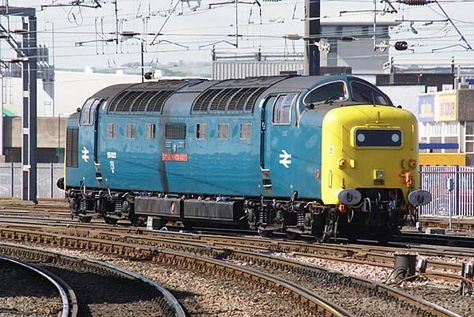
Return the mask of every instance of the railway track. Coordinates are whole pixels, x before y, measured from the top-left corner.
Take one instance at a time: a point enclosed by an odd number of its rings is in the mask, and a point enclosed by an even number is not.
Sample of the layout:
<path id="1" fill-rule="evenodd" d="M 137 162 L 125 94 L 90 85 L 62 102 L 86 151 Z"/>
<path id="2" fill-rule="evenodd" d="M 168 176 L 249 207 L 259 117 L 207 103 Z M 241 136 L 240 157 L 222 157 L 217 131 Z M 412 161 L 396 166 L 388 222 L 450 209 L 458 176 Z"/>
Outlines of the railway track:
<path id="1" fill-rule="evenodd" d="M 70 214 L 68 203 L 62 199 L 40 199 L 38 203 L 36 204 L 26 201 L 21 201 L 16 199 L 4 198 L 0 198 L 0 209 L 18 210 L 41 211 L 49 212 L 66 213 Z"/>
<path id="2" fill-rule="evenodd" d="M 15 200 L 7 199 L 0 199 L 0 216 L 5 220 L 14 220 L 19 218 L 25 221 L 42 219 L 58 223 L 71 220 L 69 208 L 68 204 L 62 200 L 50 200 L 46 199 L 41 201 L 37 204 Z M 474 249 L 474 238 L 472 237 L 449 235 L 445 235 L 425 234 L 417 232 L 402 232 L 401 235 L 394 237 L 393 243 L 403 243 L 407 245 L 415 247 L 420 244 L 424 244 L 425 247 L 429 245 L 452 247 L 467 248 Z M 93 225 L 98 226 L 104 222 L 100 219 Z M 121 224 L 129 225 L 129 221 L 122 221 Z M 81 225 L 76 221 L 70 221 L 74 224 Z M 32 210 L 36 215 L 31 216 Z M 84 228 L 90 224 L 83 224 Z"/>
<path id="3" fill-rule="evenodd" d="M 63 200 L 59 200 L 55 199 L 51 200 L 47 199 L 42 200 L 37 204 L 10 199 L 0 199 L 0 216 L 5 219 L 14 219 L 20 217 L 24 220 L 38 220 L 38 214 L 41 218 L 53 221 L 60 222 L 70 218 L 70 212 L 68 204 Z M 474 249 L 474 238 L 470 237 L 450 235 L 441 235 L 425 234 L 417 232 L 403 232 L 401 235 L 394 237 L 394 242 L 409 244 L 415 246 L 418 244 L 453 247 L 468 248 Z M 30 211 L 35 211 L 35 216 L 29 216 Z M 129 225 L 128 220 L 121 223 Z M 98 223 L 102 223 L 102 220 L 98 220 Z M 85 227 L 90 226 L 86 223 Z"/>
<path id="4" fill-rule="evenodd" d="M 49 232 L 28 230 L 13 228 L 1 228 L 0 237 L 20 241 L 45 243 L 57 246 L 86 249 L 117 254 L 123 256 L 178 266 L 218 267 L 219 261 L 235 262 L 254 267 L 261 273 L 265 272 L 272 275 L 293 276 L 297 276 L 295 281 L 308 280 L 307 288 L 317 289 L 317 283 L 326 287 L 318 290 L 323 294 L 327 294 L 336 287 L 340 289 L 339 294 L 345 294 L 342 301 L 331 297 L 331 301 L 339 306 L 352 308 L 356 298 L 361 298 L 360 293 L 371 298 L 371 302 L 376 302 L 394 309 L 393 313 L 399 316 L 408 316 L 407 310 L 418 312 L 412 316 L 459 316 L 454 313 L 385 285 L 335 272 L 319 267 L 303 264 L 299 262 L 287 259 L 277 258 L 235 248 L 236 241 L 233 241 L 234 249 L 228 247 L 224 248 L 217 246 L 211 247 L 209 243 L 198 242 L 199 237 L 192 235 L 183 235 L 183 241 L 173 240 L 168 233 L 158 233 L 168 235 L 167 238 L 150 237 L 146 235 L 121 234 L 116 232 L 103 232 L 90 230 L 87 234 L 82 230 L 71 229 L 70 235 Z M 240 279 L 250 273 L 230 273 L 230 269 L 221 267 L 218 271 L 227 276 L 236 276 Z M 291 296 L 309 304 L 309 300 L 299 293 Z M 363 302 L 357 309 L 373 316 L 373 312 L 369 312 L 362 310 L 366 306 Z M 261 240 L 267 244 L 276 245 L 277 242 Z M 270 282 L 263 282 L 260 278 L 254 277 L 250 280 L 260 280 L 264 285 Z M 296 294 L 287 287 L 283 291 Z M 354 298 L 349 306 L 346 298 Z M 313 305 L 309 305 L 310 309 L 308 313 L 314 310 Z M 256 244 L 246 248 L 256 249 Z M 270 285 L 276 285 L 274 281 Z M 52 228 L 53 231 L 59 228 Z"/>
<path id="5" fill-rule="evenodd" d="M 94 237 L 109 240 L 122 241 L 146 245 L 157 245 L 174 250 L 181 250 L 180 241 L 191 241 L 201 245 L 228 248 L 237 248 L 290 253 L 295 256 L 303 256 L 335 261 L 350 262 L 356 264 L 369 264 L 388 268 L 392 268 L 394 264 L 393 254 L 397 252 L 406 252 L 416 254 L 427 259 L 427 270 L 425 275 L 431 278 L 452 281 L 460 281 L 461 261 L 474 257 L 474 252 L 469 249 L 454 251 L 449 247 L 440 247 L 433 249 L 424 247 L 412 248 L 376 246 L 372 245 L 342 245 L 309 243 L 302 241 L 296 241 L 265 239 L 258 237 L 245 237 L 199 234 L 185 234 L 167 231 L 151 231 L 130 227 L 113 227 L 109 225 L 98 224 L 58 223 L 45 225 L 20 222 L 5 222 L 3 218 L 0 222 L 1 227 L 29 230 L 38 230 L 58 234 L 73 235 L 85 237 Z M 453 263 L 451 258 L 459 258 L 457 262 Z M 442 261 L 443 257 L 451 261 Z"/>
<path id="6" fill-rule="evenodd" d="M 72 288 L 65 282 L 57 276 L 38 266 L 6 257 L 0 255 L 0 265 L 2 273 L 3 289 L 8 290 L 3 292 L 2 298 L 6 298 L 11 297 L 16 298 L 24 296 L 29 293 L 34 289 L 35 294 L 41 294 L 41 290 L 49 286 L 54 289 L 61 300 L 60 308 L 53 300 L 44 303 L 45 311 L 41 312 L 46 314 L 64 317 L 76 317 L 78 312 L 78 306 L 76 294 Z M 38 307 L 32 307 L 23 301 L 17 301 L 13 304 L 6 304 L 4 300 L 0 313 L 25 314 L 33 314 Z M 31 294 L 27 301 L 34 301 Z M 18 283 L 20 287 L 24 289 L 18 289 Z M 23 283 L 24 278 L 28 280 Z M 36 284 L 34 280 L 39 280 Z"/>
<path id="7" fill-rule="evenodd" d="M 176 299 L 164 288 L 152 281 L 137 274 L 106 263 L 79 258 L 18 245 L 0 244 L 0 255 L 8 256 L 8 260 L 32 269 L 44 276 L 55 285 L 62 299 L 62 311 L 61 316 L 65 317 L 102 315 L 123 314 L 128 310 L 133 309 L 136 316 L 147 316 L 152 315 L 170 317 L 185 317 L 186 315 L 183 309 Z M 60 311 L 49 311 L 50 316 L 56 316 Z M 101 300 L 105 301 L 104 305 L 99 304 Z M 127 303 L 135 300 L 136 304 Z"/>
<path id="8" fill-rule="evenodd" d="M 288 294 L 289 298 L 300 302 L 305 316 L 351 316 L 345 310 L 333 305 L 312 292 L 295 284 L 286 281 L 282 278 L 272 276 L 268 274 L 240 266 L 233 265 L 216 259 L 203 257 L 191 254 L 169 251 L 166 252 L 144 246 L 140 247 L 129 244 L 119 243 L 111 241 L 101 241 L 98 239 L 86 239 L 78 237 L 74 238 L 68 237 L 70 248 L 73 238 L 79 244 L 75 244 L 76 248 L 87 249 L 96 251 L 113 253 L 130 258 L 144 260 L 149 260 L 167 265 L 199 270 L 205 272 L 211 272 L 216 275 L 223 278 L 231 278 L 237 281 L 245 280 L 248 283 L 258 289 L 262 289 L 270 288 L 282 293 Z M 58 238 L 58 235 L 48 234 L 43 234 L 35 237 L 24 235 L 26 232 L 21 232 L 22 241 L 33 242 L 40 242 L 45 243 L 50 238 Z"/>

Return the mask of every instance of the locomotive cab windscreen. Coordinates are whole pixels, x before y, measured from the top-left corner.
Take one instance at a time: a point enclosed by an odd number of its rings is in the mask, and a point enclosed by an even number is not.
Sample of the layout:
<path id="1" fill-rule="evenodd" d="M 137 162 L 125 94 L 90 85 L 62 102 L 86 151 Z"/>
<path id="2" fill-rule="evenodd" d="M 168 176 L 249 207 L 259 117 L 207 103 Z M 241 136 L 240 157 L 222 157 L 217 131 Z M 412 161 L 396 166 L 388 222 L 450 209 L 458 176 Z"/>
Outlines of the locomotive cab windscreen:
<path id="1" fill-rule="evenodd" d="M 352 80 L 350 83 L 352 97 L 352 101 L 371 104 L 376 105 L 384 105 L 393 106 L 393 104 L 389 98 L 383 93 L 379 90 L 374 87 L 360 81 L 356 80 Z"/>
<path id="2" fill-rule="evenodd" d="M 304 98 L 303 103 L 308 106 L 317 104 L 324 103 L 331 101 L 343 101 L 348 100 L 349 96 L 346 83 L 341 80 L 323 84 L 315 88 L 308 93 Z"/>

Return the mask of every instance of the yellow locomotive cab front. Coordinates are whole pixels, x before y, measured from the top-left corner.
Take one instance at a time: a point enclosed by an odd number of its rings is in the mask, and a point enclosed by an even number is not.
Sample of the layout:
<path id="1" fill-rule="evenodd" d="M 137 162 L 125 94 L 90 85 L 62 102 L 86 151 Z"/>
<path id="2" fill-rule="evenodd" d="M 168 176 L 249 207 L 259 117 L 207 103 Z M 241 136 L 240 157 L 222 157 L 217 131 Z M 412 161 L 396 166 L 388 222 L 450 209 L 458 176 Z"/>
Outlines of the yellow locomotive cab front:
<path id="1" fill-rule="evenodd" d="M 416 118 L 408 111 L 396 107 L 386 106 L 363 105 L 335 108 L 328 112 L 323 122 L 322 153 L 322 165 L 321 186 L 322 199 L 325 205 L 347 206 L 357 206 L 365 211 L 371 211 L 366 209 L 376 207 L 381 210 L 394 209 L 406 211 L 409 204 L 416 206 L 428 203 L 431 198 L 427 192 L 417 190 L 419 186 L 417 124 Z"/>

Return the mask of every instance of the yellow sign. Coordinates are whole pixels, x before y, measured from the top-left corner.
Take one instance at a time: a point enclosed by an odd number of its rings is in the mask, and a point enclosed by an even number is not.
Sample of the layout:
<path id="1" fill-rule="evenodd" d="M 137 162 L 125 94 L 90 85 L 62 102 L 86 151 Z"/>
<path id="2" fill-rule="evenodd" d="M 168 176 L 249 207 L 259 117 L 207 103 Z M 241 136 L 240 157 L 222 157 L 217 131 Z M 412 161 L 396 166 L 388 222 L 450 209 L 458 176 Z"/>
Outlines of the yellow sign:
<path id="1" fill-rule="evenodd" d="M 449 90 L 451 91 L 440 92 L 435 94 L 434 110 L 435 114 L 435 121 L 457 121 L 457 94 L 455 90 Z"/>
<path id="2" fill-rule="evenodd" d="M 419 153 L 419 165 L 428 165 L 435 166 L 439 165 L 441 166 L 445 165 L 446 166 L 457 165 L 462 166 L 466 166 L 466 153 Z"/>

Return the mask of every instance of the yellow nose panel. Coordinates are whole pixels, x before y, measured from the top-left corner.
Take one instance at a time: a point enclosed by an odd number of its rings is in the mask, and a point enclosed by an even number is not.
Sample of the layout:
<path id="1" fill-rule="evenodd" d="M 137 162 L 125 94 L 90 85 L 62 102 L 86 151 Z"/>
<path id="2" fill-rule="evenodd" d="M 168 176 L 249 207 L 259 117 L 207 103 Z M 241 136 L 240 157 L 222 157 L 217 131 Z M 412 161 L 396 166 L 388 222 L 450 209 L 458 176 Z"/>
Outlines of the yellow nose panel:
<path id="1" fill-rule="evenodd" d="M 408 111 L 399 108 L 386 106 L 361 105 L 336 108 L 329 111 L 323 121 L 322 134 L 322 157 L 321 190 L 323 202 L 327 204 L 335 204 L 339 203 L 337 196 L 342 189 L 359 188 L 401 188 L 406 198 L 409 189 L 418 186 L 418 172 L 408 165 L 400 163 L 418 159 L 418 147 L 417 124 L 416 118 Z M 413 177 L 413 181 L 408 187 L 405 178 L 405 172 L 409 172 Z"/>

